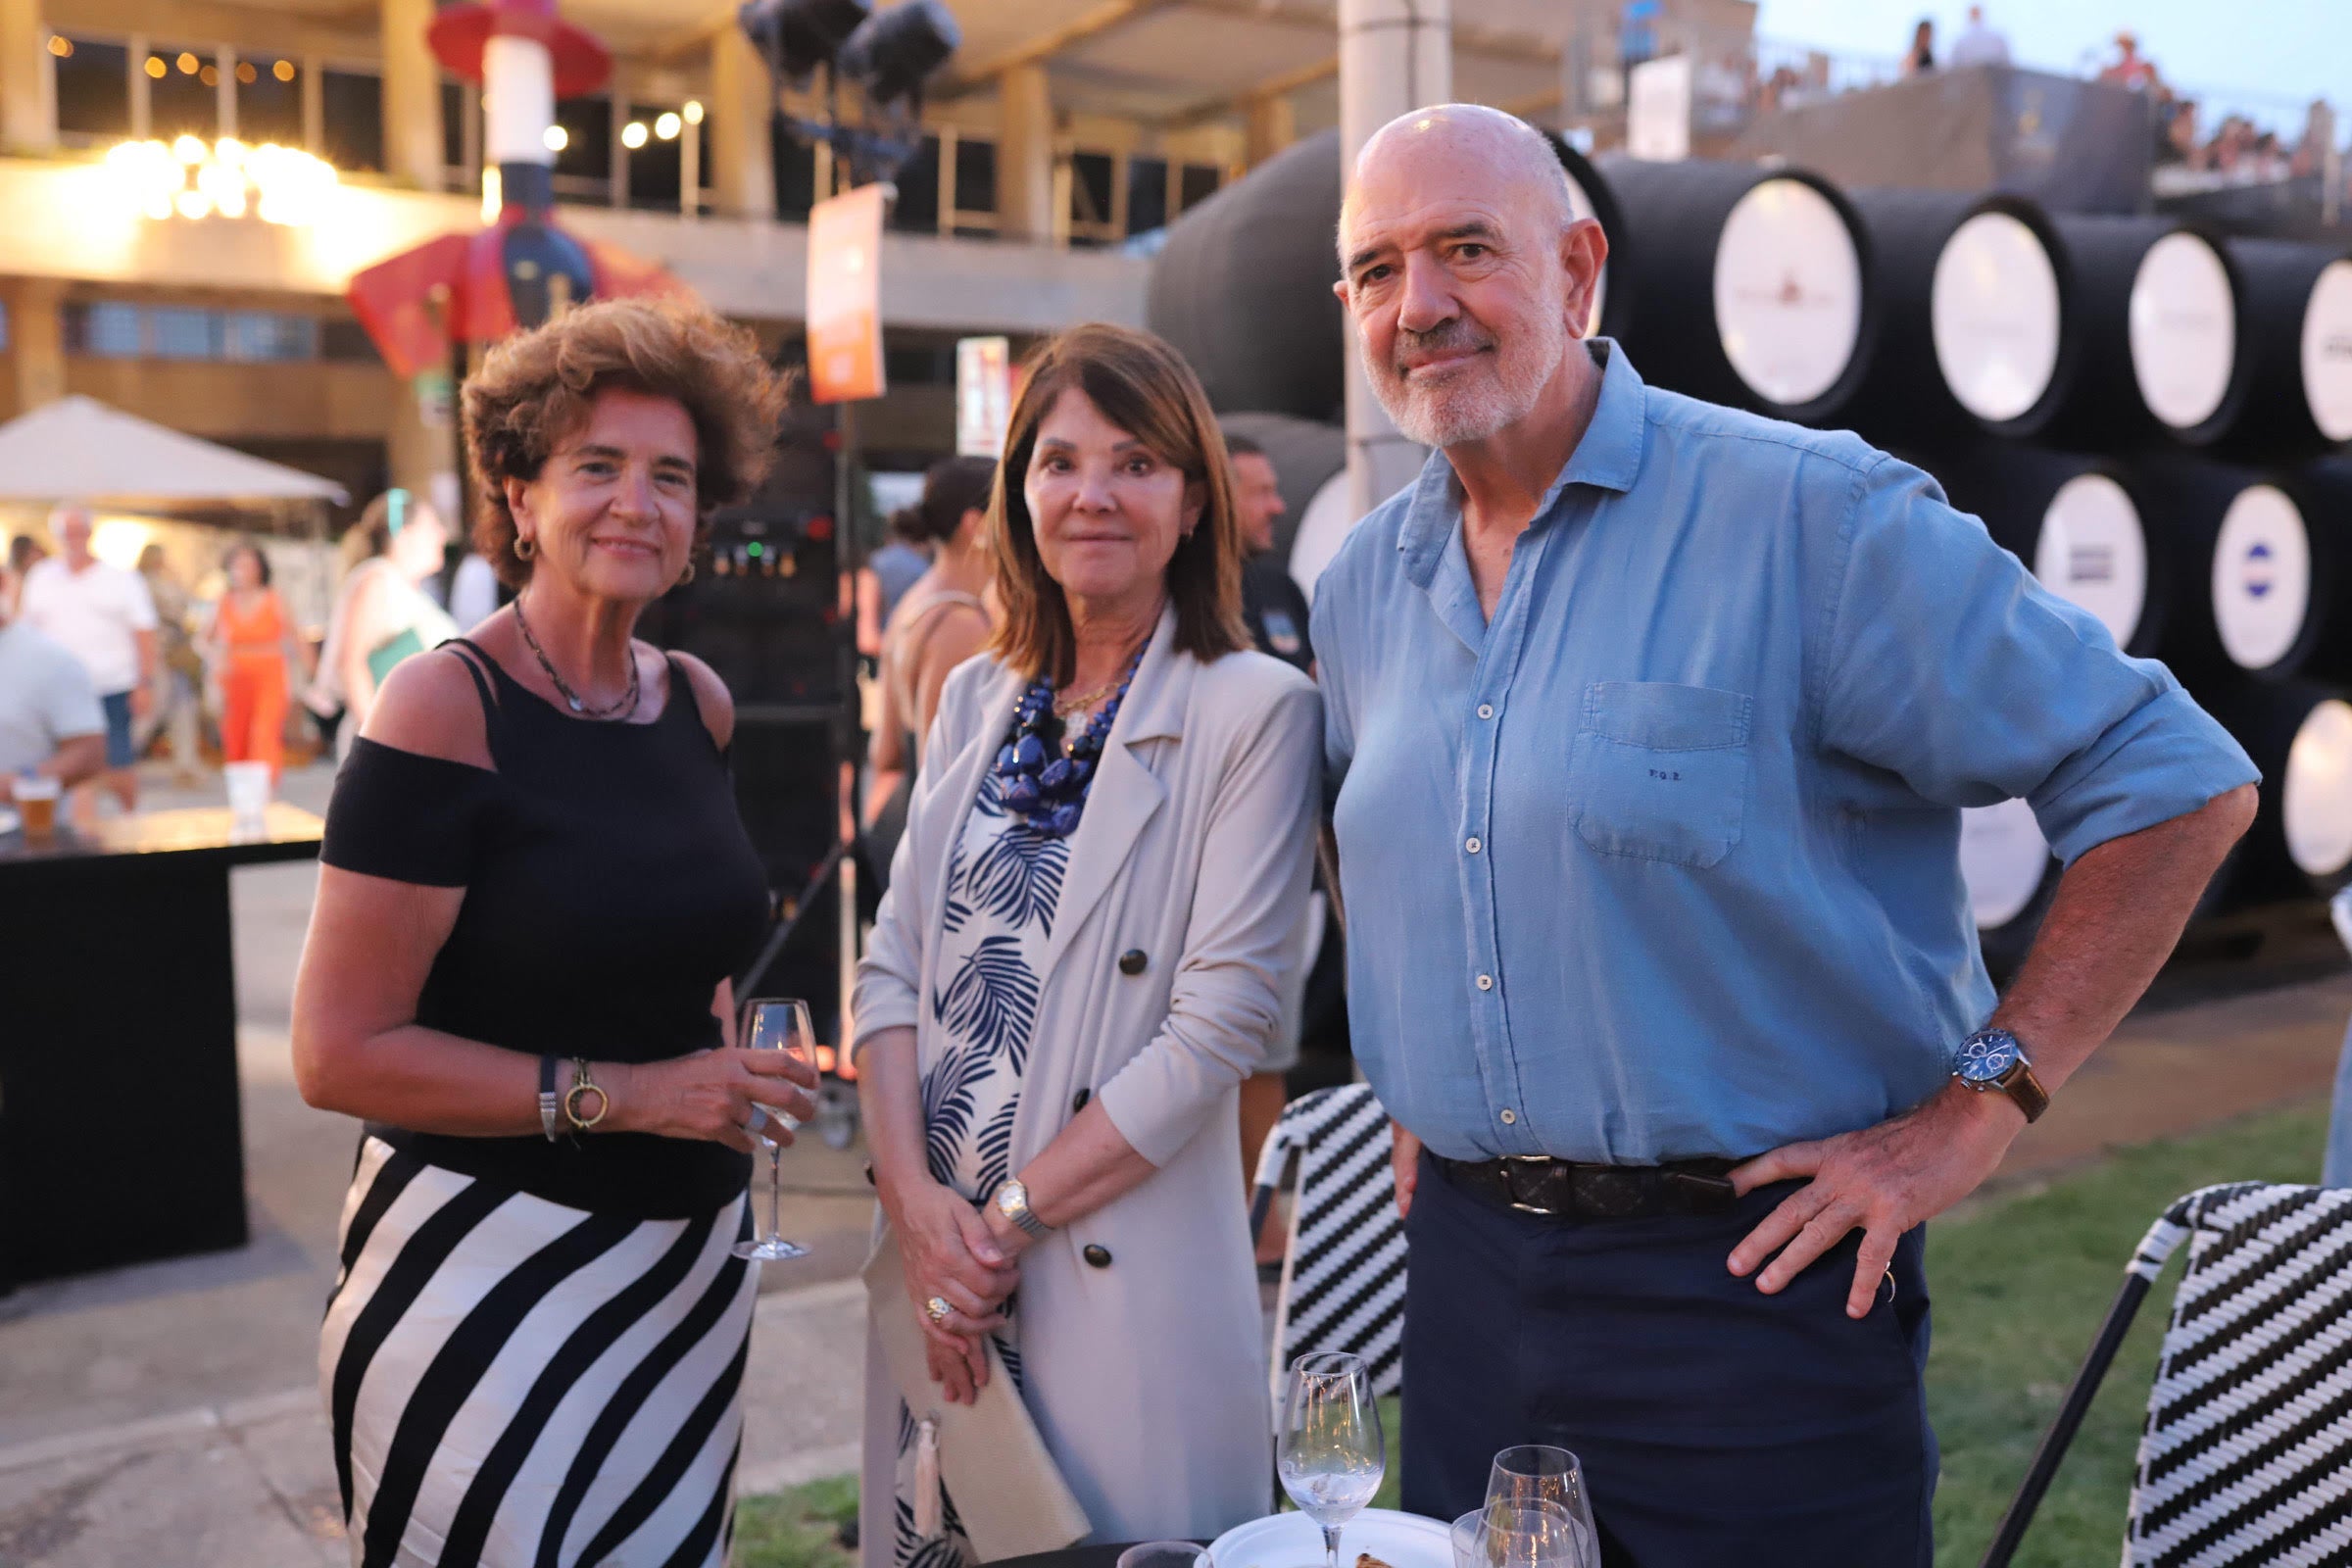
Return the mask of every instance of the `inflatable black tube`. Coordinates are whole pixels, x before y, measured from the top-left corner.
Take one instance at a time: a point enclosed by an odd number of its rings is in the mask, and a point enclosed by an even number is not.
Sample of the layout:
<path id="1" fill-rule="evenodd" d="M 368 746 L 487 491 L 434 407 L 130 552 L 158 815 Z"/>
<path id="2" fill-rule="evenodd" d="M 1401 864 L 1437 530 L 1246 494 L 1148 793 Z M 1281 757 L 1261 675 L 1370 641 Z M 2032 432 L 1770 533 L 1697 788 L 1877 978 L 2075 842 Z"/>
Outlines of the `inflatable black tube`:
<path id="1" fill-rule="evenodd" d="M 2081 338 L 2077 371 L 2040 435 L 2057 446 L 2113 451 L 2159 440 L 2196 447 L 2211 445 L 2231 427 L 2247 394 L 2247 358 L 2237 351 L 2244 290 L 2228 250 L 2211 232 L 2165 218 L 2060 215 L 2051 219 L 2064 247 L 2072 318 Z"/>
<path id="2" fill-rule="evenodd" d="M 2221 446 L 2234 459 L 2284 462 L 2336 452 L 2352 439 L 2352 253 L 2341 244 L 2233 238 L 2227 247 L 2242 282 L 2240 354 L 2248 361 L 2246 397 Z"/>
<path id="3" fill-rule="evenodd" d="M 2333 463 L 2280 474 L 2176 456 L 2151 455 L 2133 464 L 2134 484 L 2162 533 L 2156 547 L 2172 557 L 2180 586 L 2162 645 L 2163 657 L 2178 669 L 2215 678 L 2245 676 L 2265 680 L 2352 677 L 2352 606 L 2344 603 L 2352 578 L 2345 518 L 2352 510 L 2352 470 Z"/>
<path id="4" fill-rule="evenodd" d="M 2129 654 L 2147 657 L 2162 645 L 2169 607 L 2181 593 L 2203 590 L 2205 572 L 2180 570 L 2168 539 L 2151 540 L 2131 471 L 2107 460 L 2004 443 L 1978 441 L 1918 462 L 1941 482 L 1954 507 L 1982 517 L 1995 541 L 2018 556 L 2043 586 L 2097 617 Z"/>
<path id="5" fill-rule="evenodd" d="M 1608 320 L 1647 381 L 1699 398 L 1741 406 L 1775 416 L 1807 421 L 1829 420 L 1847 409 L 1864 376 L 1876 324 L 1867 237 L 1845 197 L 1828 181 L 1805 171 L 1716 161 L 1650 163 L 1611 154 L 1594 161 L 1622 212 L 1625 232 L 1619 251 L 1628 263 L 1612 272 Z"/>
<path id="6" fill-rule="evenodd" d="M 2341 688 L 2313 682 L 2238 680 L 2201 687 L 2198 699 L 2245 749 L 2265 778 L 2257 817 L 2207 902 L 2218 906 L 2244 906 L 2269 901 L 2329 894 L 2352 877 L 2352 705 Z"/>
<path id="7" fill-rule="evenodd" d="M 1176 219 L 1152 269 L 1147 297 L 1147 324 L 1183 354 L 1200 377 L 1214 410 L 1271 412 L 1334 424 L 1344 419 L 1346 332 L 1342 308 L 1330 289 L 1339 272 L 1334 244 L 1342 192 L 1339 133 L 1335 128 L 1298 142 Z"/>
<path id="8" fill-rule="evenodd" d="M 1275 525 L 1275 552 L 1287 562 L 1300 523 L 1319 491 L 1346 467 L 1346 436 L 1341 427 L 1278 414 L 1245 413 L 1222 416 L 1218 421 L 1228 436 L 1245 436 L 1257 443 L 1273 466 L 1286 510 Z"/>
<path id="9" fill-rule="evenodd" d="M 1859 429 L 1879 440 L 1899 441 L 1979 430 L 2014 437 L 2031 436 L 2049 420 L 2074 375 L 2080 333 L 2068 330 L 2070 283 L 2056 232 L 2038 206 L 2017 197 L 1880 188 L 1845 193 L 1866 230 L 1880 328 L 1850 413 Z"/>

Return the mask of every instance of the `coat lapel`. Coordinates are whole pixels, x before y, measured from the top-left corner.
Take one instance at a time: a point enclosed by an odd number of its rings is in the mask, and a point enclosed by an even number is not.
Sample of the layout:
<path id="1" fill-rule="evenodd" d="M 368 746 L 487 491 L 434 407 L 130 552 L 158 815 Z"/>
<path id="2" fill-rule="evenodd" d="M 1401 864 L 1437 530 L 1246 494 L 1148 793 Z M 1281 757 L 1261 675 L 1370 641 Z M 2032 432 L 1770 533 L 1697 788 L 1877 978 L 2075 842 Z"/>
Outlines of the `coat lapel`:
<path id="1" fill-rule="evenodd" d="M 1175 648 L 1175 613 L 1171 606 L 1164 612 L 1112 727 L 1079 825 L 1071 838 L 1068 863 L 1049 941 L 1041 986 L 1049 983 L 1079 929 L 1125 865 L 1138 839 L 1165 800 L 1165 789 L 1147 763 L 1144 748 L 1181 735 L 1195 669 L 1194 662 Z"/>

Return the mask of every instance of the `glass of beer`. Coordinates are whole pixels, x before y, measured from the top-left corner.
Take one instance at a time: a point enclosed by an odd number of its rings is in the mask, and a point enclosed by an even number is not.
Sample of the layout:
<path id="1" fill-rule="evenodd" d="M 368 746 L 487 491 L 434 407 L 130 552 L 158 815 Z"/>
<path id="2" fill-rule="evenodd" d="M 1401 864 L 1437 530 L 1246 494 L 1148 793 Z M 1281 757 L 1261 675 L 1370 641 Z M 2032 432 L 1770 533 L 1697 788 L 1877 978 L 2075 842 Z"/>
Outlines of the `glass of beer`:
<path id="1" fill-rule="evenodd" d="M 24 835 L 28 840 L 45 841 L 55 836 L 58 805 L 62 791 L 58 780 L 53 777 L 29 773 L 19 778 L 14 787 L 14 796 Z"/>

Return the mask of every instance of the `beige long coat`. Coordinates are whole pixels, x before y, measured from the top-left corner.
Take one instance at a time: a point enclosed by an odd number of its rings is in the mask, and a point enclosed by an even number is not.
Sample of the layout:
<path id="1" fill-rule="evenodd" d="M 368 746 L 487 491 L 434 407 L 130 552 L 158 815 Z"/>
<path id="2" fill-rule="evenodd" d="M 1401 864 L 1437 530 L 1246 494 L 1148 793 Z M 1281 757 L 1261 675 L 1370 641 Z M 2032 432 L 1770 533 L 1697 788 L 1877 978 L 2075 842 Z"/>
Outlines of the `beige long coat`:
<path id="1" fill-rule="evenodd" d="M 1206 1538 L 1268 1510 L 1271 1461 L 1265 1356 L 1238 1150 L 1237 1085 L 1258 1062 L 1278 1013 L 1278 983 L 1306 908 L 1320 752 L 1320 700 L 1307 678 L 1270 657 L 1237 652 L 1206 665 L 1176 650 L 1171 611 L 1150 644 L 1111 731 L 1070 854 L 1049 946 L 1012 1144 L 1012 1170 L 1036 1156 L 1068 1122 L 1080 1092 L 1100 1100 L 1124 1137 L 1159 1169 L 1134 1190 L 1025 1252 L 1017 1303 L 1027 1404 L 1101 1541 Z M 856 1036 L 912 1026 L 926 1070 L 946 1045 L 931 1008 L 950 850 L 1007 731 L 1023 680 L 985 657 L 964 663 L 948 680 L 855 997 Z M 868 1346 L 862 1535 L 867 1565 L 889 1564 L 899 1396 Z M 1120 957 L 1143 954 L 1142 973 L 1123 973 Z M 1106 1267 L 1085 1261 L 1089 1247 L 1107 1252 Z"/>

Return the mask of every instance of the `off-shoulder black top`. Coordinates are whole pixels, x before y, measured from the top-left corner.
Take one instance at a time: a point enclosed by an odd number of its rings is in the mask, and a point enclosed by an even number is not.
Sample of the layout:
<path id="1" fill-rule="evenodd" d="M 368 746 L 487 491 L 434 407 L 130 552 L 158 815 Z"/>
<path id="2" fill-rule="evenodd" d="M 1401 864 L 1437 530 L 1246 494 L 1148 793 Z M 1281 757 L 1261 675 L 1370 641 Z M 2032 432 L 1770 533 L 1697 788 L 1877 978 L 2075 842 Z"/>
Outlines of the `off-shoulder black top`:
<path id="1" fill-rule="evenodd" d="M 522 686 L 470 642 L 460 641 L 466 662 L 483 701 L 492 771 L 359 739 L 338 777 L 326 817 L 321 861 L 347 870 L 421 885 L 465 888 L 464 905 L 418 999 L 417 1023 L 518 1053 L 633 1063 L 664 1059 L 719 1044 L 712 992 L 756 953 L 768 907 L 763 869 L 738 814 L 728 763 L 702 720 L 688 676 L 670 661 L 668 698 L 658 719 L 638 725 L 572 718 Z M 601 1132 L 575 1139 L 457 1137 L 369 1124 L 368 1132 L 429 1162 L 574 1207 L 633 1218 L 682 1218 L 710 1212 L 746 1187 L 749 1157 L 716 1143 Z"/>

